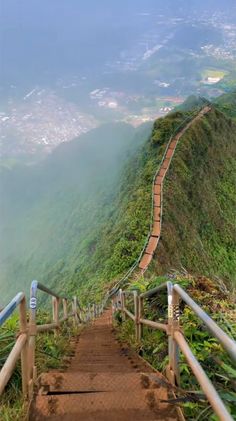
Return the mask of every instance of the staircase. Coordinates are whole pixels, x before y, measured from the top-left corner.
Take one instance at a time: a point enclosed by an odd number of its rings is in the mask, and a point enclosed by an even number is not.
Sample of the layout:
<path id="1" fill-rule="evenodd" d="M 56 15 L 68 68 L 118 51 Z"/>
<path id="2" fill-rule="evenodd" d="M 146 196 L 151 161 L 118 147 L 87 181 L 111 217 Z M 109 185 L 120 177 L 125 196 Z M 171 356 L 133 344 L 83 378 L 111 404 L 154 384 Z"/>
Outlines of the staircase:
<path id="1" fill-rule="evenodd" d="M 168 392 L 172 392 L 180 382 L 180 374 L 179 353 L 182 353 L 214 412 L 221 421 L 233 421 L 227 408 L 191 349 L 191 345 L 187 342 L 181 329 L 180 310 L 180 299 L 188 306 L 228 354 L 232 361 L 236 363 L 236 342 L 224 332 L 180 286 L 169 281 L 141 294 L 136 291 L 124 291 L 120 288 L 126 279 L 139 267 L 139 273 L 144 273 L 151 262 L 159 241 L 161 232 L 163 198 L 162 193 L 164 179 L 172 160 L 178 141 L 191 125 L 211 110 L 211 106 L 206 106 L 169 140 L 162 160 L 153 180 L 153 211 L 151 229 L 146 243 L 139 258 L 125 275 L 106 295 L 102 303 L 93 306 L 93 312 L 90 305 L 85 309 L 81 307 L 76 297 L 69 298 L 58 294 L 36 281 L 31 283 L 29 311 L 29 323 L 27 319 L 26 295 L 20 291 L 0 313 L 0 326 L 6 322 L 17 308 L 19 308 L 19 331 L 14 345 L 0 372 L 0 395 L 2 394 L 13 373 L 18 360 L 21 359 L 22 394 L 30 400 L 37 377 L 35 359 L 36 337 L 39 333 L 57 329 L 70 318 L 74 319 L 75 325 L 85 323 L 86 327 L 78 337 L 74 356 L 67 371 L 61 372 L 56 371 L 42 374 L 37 383 L 37 391 L 31 402 L 28 421 L 52 420 L 77 421 L 126 421 L 157 420 L 170 421 L 184 418 L 179 408 L 170 403 Z M 104 311 L 104 307 L 112 299 L 112 312 L 121 311 L 123 321 L 127 317 L 133 320 L 136 342 L 141 344 L 144 326 L 165 332 L 167 336 L 169 362 L 166 368 L 166 372 L 169 382 L 132 351 L 118 341 L 113 332 L 111 310 Z M 145 317 L 144 301 L 159 294 L 165 288 L 167 295 L 166 299 L 168 311 L 165 320 L 151 320 Z M 52 297 L 52 306 L 53 322 L 45 324 L 37 324 L 37 293 L 38 289 Z M 98 317 L 94 323 L 86 324 L 93 318 Z M 61 305 L 64 311 L 59 312 Z"/>
<path id="2" fill-rule="evenodd" d="M 76 347 L 75 354 L 67 371 L 46 373 L 40 376 L 38 391 L 31 405 L 29 420 L 34 421 L 48 420 L 53 421 L 83 421 L 125 421 L 158 420 L 169 421 L 178 420 L 175 407 L 162 401 L 168 400 L 168 395 L 162 375 L 156 372 L 136 354 L 126 347 L 121 345 L 116 338 L 112 328 L 111 311 L 107 309 L 101 317 L 85 329 L 79 337 Z"/>

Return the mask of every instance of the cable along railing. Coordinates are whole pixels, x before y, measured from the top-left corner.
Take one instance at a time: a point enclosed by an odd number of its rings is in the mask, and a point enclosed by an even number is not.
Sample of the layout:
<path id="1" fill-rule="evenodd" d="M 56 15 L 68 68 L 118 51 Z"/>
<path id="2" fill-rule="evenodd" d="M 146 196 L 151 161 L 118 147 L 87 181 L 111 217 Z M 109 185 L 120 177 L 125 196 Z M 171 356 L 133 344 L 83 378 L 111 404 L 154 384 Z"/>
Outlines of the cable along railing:
<path id="1" fill-rule="evenodd" d="M 80 304 L 76 296 L 70 298 L 57 294 L 53 291 L 37 281 L 33 280 L 31 284 L 30 293 L 29 309 L 27 309 L 26 301 L 26 297 L 23 292 L 19 292 L 0 313 L 0 327 L 9 319 L 17 308 L 19 309 L 19 331 L 14 345 L 0 371 L 0 395 L 2 394 L 14 371 L 18 360 L 21 360 L 21 367 L 22 389 L 23 395 L 27 398 L 31 398 L 33 393 L 33 388 L 37 378 L 37 373 L 35 361 L 36 341 L 36 336 L 40 333 L 58 329 L 62 323 L 67 321 L 72 318 L 75 325 L 86 323 L 101 315 L 105 304 L 104 300 L 100 305 L 90 304 L 84 309 Z M 37 294 L 39 290 L 52 297 L 52 319 L 51 323 L 45 324 L 37 324 L 37 311 L 38 307 Z M 62 311 L 62 317 L 60 317 L 60 311 Z"/>
<path id="2" fill-rule="evenodd" d="M 180 300 L 183 300 L 201 320 L 213 337 L 216 338 L 222 347 L 228 354 L 234 364 L 236 364 L 236 342 L 230 338 L 196 302 L 177 284 L 173 284 L 169 281 L 161 285 L 144 293 L 139 294 L 137 290 L 129 291 L 123 291 L 121 288 L 112 298 L 112 310 L 113 316 L 117 311 L 121 311 L 123 321 L 128 317 L 133 321 L 135 328 L 135 336 L 137 342 L 141 342 L 144 333 L 142 328 L 145 326 L 165 332 L 168 337 L 168 352 L 169 362 L 165 372 L 168 379 L 173 386 L 180 386 L 180 364 L 179 359 L 181 350 L 186 360 L 199 384 L 214 412 L 222 421 L 231 421 L 233 420 L 222 400 L 206 373 L 193 353 L 189 344 L 185 338 L 180 323 Z M 158 295 L 163 290 L 167 290 L 167 304 L 168 310 L 167 323 L 160 322 L 147 319 L 144 314 L 144 300 Z M 133 313 L 126 303 L 132 296 L 133 306 Z"/>

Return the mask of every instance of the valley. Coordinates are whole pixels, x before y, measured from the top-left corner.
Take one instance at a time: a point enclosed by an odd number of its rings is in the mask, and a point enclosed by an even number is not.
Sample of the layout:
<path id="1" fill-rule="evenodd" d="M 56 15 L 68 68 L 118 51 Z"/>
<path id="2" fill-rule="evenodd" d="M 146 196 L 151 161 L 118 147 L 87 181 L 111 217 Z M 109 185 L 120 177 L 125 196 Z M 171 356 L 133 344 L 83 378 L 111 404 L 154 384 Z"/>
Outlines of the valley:
<path id="1" fill-rule="evenodd" d="M 29 163 L 34 163 L 49 153 L 60 143 L 69 141 L 78 136 L 103 123 L 121 121 L 129 123 L 136 127 L 145 122 L 152 121 L 170 112 L 188 96 L 194 93 L 209 98 L 218 96 L 231 87 L 236 77 L 235 67 L 236 61 L 236 27 L 233 18 L 236 9 L 232 8 L 231 13 L 227 11 L 216 11 L 212 14 L 205 10 L 200 16 L 194 9 L 171 16 L 165 16 L 166 12 L 146 10 L 129 14 L 131 28 L 137 24 L 138 31 L 128 31 L 126 22 L 122 24 L 118 21 L 118 26 L 111 36 L 117 39 L 117 33 L 124 24 L 124 34 L 113 50 L 109 41 L 104 44 L 104 35 L 95 51 L 93 46 L 85 46 L 87 59 L 83 64 L 76 63 L 77 68 L 68 72 L 64 68 L 63 56 L 57 70 L 52 77 L 47 68 L 47 49 L 39 52 L 46 57 L 45 67 L 41 74 L 30 73 L 23 83 L 11 70 L 7 75 L 3 72 L 0 84 L 0 160 L 5 165 L 12 165 L 18 160 Z M 97 56 L 105 47 L 104 58 L 91 66 L 90 61 L 93 55 Z M 25 73 L 30 71 L 21 60 L 19 65 Z M 110 31 L 111 22 L 104 30 Z M 80 53 L 86 54 L 83 49 Z M 72 54 L 69 47 L 68 53 Z"/>

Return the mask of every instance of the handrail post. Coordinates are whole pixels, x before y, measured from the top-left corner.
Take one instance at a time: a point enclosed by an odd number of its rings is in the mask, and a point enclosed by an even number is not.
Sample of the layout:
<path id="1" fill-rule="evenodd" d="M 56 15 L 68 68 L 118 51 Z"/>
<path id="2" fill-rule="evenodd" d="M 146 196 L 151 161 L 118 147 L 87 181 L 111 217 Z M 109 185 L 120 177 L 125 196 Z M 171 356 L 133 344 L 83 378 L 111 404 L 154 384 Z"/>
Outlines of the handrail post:
<path id="1" fill-rule="evenodd" d="M 122 316 L 122 320 L 124 323 L 126 319 L 126 315 L 124 310 L 125 306 L 125 295 L 123 291 L 121 290 L 120 289 L 121 293 L 121 302 Z"/>
<path id="2" fill-rule="evenodd" d="M 172 285 L 168 285 L 168 341 L 169 369 L 167 375 L 171 383 L 175 385 L 180 385 L 179 361 L 179 347 L 174 337 L 174 333 L 179 330 L 179 297 L 178 293 L 174 290 Z"/>
<path id="3" fill-rule="evenodd" d="M 138 296 L 138 302 L 139 300 L 138 307 L 138 323 L 139 321 L 138 328 L 138 341 L 141 341 L 143 334 L 143 327 L 142 323 L 140 323 L 141 318 L 142 320 L 143 315 L 143 311 L 144 299 L 142 297 Z"/>
<path id="4" fill-rule="evenodd" d="M 19 314 L 20 330 L 20 334 L 25 333 L 27 334 L 27 339 L 22 349 L 21 354 L 21 364 L 22 384 L 22 391 L 24 396 L 27 397 L 28 395 L 29 372 L 28 367 L 28 336 L 27 325 L 26 304 L 26 298 L 24 297 L 21 301 L 19 305 Z"/>
<path id="5" fill-rule="evenodd" d="M 112 322 L 114 320 L 115 306 L 115 302 L 113 297 L 111 300 L 112 315 Z"/>
<path id="6" fill-rule="evenodd" d="M 73 298 L 73 307 L 74 317 L 74 321 L 75 325 L 78 325 L 78 321 L 77 306 L 77 298 L 75 295 Z"/>
<path id="7" fill-rule="evenodd" d="M 28 385 L 29 389 L 29 398 L 31 398 L 33 393 L 33 387 L 37 377 L 37 370 L 35 364 L 35 349 L 37 330 L 36 321 L 37 299 L 37 291 L 38 283 L 35 279 L 31 284 L 30 297 L 30 304 L 29 327 L 29 331 L 28 354 L 28 371 L 29 381 Z"/>
<path id="8" fill-rule="evenodd" d="M 65 319 L 69 318 L 68 317 L 67 303 L 67 299 L 65 298 L 64 297 L 62 301 L 63 305 L 63 314 Z"/>
<path id="9" fill-rule="evenodd" d="M 91 305 L 89 302 L 87 309 L 87 321 L 91 321 Z"/>
<path id="10" fill-rule="evenodd" d="M 57 324 L 59 327 L 59 299 L 55 297 L 52 297 L 52 304 L 53 318 L 53 322 Z"/>
<path id="11" fill-rule="evenodd" d="M 135 335 L 136 341 L 140 341 L 139 328 L 139 299 L 137 291 L 133 291 L 134 305 L 135 324 Z"/>
<path id="12" fill-rule="evenodd" d="M 80 323 L 84 322 L 83 321 L 83 315 L 80 307 L 79 309 L 79 315 Z"/>

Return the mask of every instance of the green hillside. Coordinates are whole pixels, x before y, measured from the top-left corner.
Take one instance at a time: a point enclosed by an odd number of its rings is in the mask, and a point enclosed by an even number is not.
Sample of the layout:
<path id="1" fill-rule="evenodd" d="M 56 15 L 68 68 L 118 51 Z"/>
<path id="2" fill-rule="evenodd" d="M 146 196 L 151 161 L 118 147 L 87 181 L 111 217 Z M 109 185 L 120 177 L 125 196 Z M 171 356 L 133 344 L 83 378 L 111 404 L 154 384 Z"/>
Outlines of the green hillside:
<path id="1" fill-rule="evenodd" d="M 236 156 L 236 126 L 230 119 L 218 111 L 213 109 L 209 114 L 195 124 L 181 139 L 166 179 L 164 191 L 164 211 L 162 238 L 157 252 L 157 256 L 147 274 L 164 274 L 172 269 L 179 270 L 185 269 L 190 272 L 221 278 L 230 284 L 235 283 L 236 279 L 236 265 L 235 242 L 236 236 L 235 217 L 236 201 L 235 192 Z M 109 250 L 105 255 L 109 257 L 104 266 L 104 271 L 101 275 L 106 279 L 112 278 L 118 274 L 121 269 L 127 269 L 139 254 L 149 228 L 151 195 L 151 184 L 154 171 L 163 153 L 164 147 L 174 124 L 178 125 L 179 121 L 183 118 L 183 114 L 179 112 L 156 122 L 151 137 L 126 170 L 119 199 L 119 207 L 113 221 L 106 228 L 104 235 L 110 242 L 102 247 L 104 237 L 97 245 L 92 259 L 98 260 L 104 251 Z M 92 283 L 90 288 L 94 290 Z"/>
<path id="2" fill-rule="evenodd" d="M 1 213 L 1 268 L 1 287 L 7 297 L 15 291 L 27 286 L 35 278 L 59 290 L 76 291 L 85 296 L 89 293 L 91 300 L 102 293 L 125 273 L 137 259 L 144 244 L 149 228 L 153 176 L 164 152 L 166 144 L 174 130 L 194 112 L 193 106 L 199 105 L 196 99 L 189 99 L 191 111 L 186 111 L 186 107 L 156 121 L 151 132 L 151 126 L 147 125 L 136 130 L 125 124 L 110 125 L 96 129 L 77 141 L 60 146 L 46 161 L 33 167 L 16 167 L 11 170 L 2 169 L 1 194 L 3 198 Z M 219 98 L 219 105 L 202 119 L 195 123 L 181 139 L 166 179 L 164 191 L 164 212 L 162 236 L 156 257 L 146 276 L 166 274 L 169 270 L 186 270 L 192 273 L 205 275 L 222 279 L 232 286 L 236 279 L 235 258 L 235 185 L 236 125 L 228 115 L 221 112 L 234 94 Z M 12 287 L 8 287 L 8 279 L 12 279 Z M 235 112 L 232 104 L 231 113 Z"/>
<path id="3" fill-rule="evenodd" d="M 87 249 L 89 242 L 89 237 L 102 226 L 109 217 L 111 210 L 111 204 L 116 194 L 122 168 L 124 164 L 151 132 L 151 125 L 147 124 L 136 130 L 131 126 L 121 123 L 102 126 L 84 135 L 72 142 L 60 146 L 45 160 L 36 166 L 16 166 L 12 169 L 1 168 L 0 192 L 1 200 L 0 246 L 1 266 L 0 284 L 1 288 L 1 300 L 10 298 L 12 294 L 20 289 L 28 289 L 32 279 L 37 279 L 51 286 L 56 284 L 57 289 L 69 288 L 70 282 L 78 271 L 82 260 L 81 250 Z"/>

